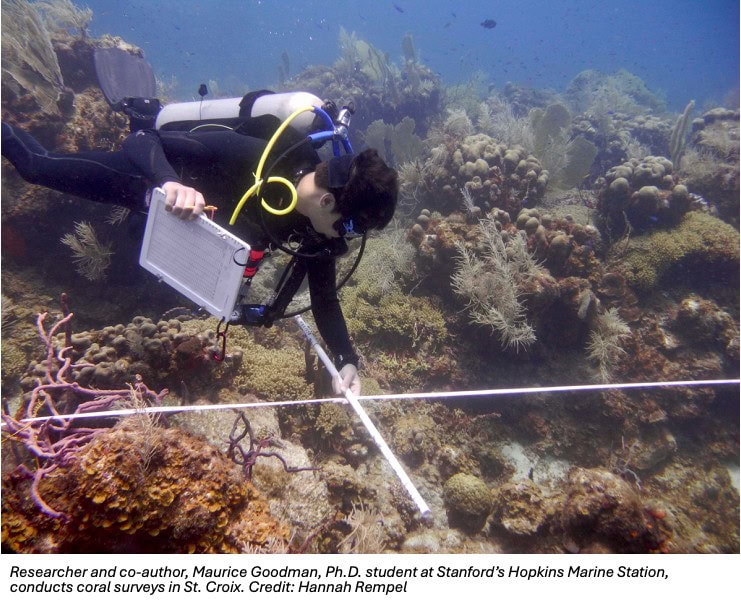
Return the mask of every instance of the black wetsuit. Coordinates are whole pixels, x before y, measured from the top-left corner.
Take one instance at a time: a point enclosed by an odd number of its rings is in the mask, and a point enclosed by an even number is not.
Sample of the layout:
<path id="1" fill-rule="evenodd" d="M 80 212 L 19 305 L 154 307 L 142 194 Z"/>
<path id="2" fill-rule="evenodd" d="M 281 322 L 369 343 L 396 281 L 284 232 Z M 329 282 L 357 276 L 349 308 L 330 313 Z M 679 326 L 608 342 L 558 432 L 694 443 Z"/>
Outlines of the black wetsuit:
<path id="1" fill-rule="evenodd" d="M 94 201 L 121 205 L 142 211 L 147 190 L 169 181 L 176 181 L 201 191 L 207 201 L 222 208 L 222 216 L 229 216 L 243 194 L 254 181 L 254 172 L 267 143 L 263 139 L 229 130 L 187 132 L 143 130 L 131 134 L 124 142 L 121 151 L 60 154 L 49 152 L 28 134 L 19 129 L 2 124 L 2 153 L 27 181 Z M 265 213 L 254 199 L 244 206 L 234 232 L 257 249 L 267 247 L 271 242 L 266 230 L 280 241 L 302 241 L 305 251 L 318 256 L 298 261 L 308 278 L 313 313 L 321 335 L 336 357 L 339 368 L 345 363 L 357 364 L 337 295 L 335 257 L 329 253 L 347 250 L 343 240 L 326 238 L 313 230 L 308 220 L 294 211 L 283 217 Z M 272 174 L 295 180 L 301 174 L 312 171 L 320 159 L 308 142 L 290 153 L 276 167 Z M 297 139 L 288 136 L 272 155 L 276 156 Z"/>

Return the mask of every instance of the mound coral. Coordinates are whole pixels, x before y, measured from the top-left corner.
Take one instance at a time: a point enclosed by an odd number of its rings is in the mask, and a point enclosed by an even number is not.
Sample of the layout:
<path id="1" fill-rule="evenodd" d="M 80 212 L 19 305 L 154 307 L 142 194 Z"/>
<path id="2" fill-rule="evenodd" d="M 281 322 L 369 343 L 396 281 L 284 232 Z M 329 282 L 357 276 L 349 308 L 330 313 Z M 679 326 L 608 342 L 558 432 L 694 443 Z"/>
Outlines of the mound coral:
<path id="1" fill-rule="evenodd" d="M 545 499 L 538 486 L 531 481 L 522 481 L 518 482 L 508 482 L 494 491 L 494 513 L 491 519 L 510 533 L 516 535 L 531 535 L 537 532 L 545 522 L 547 516 L 546 511 Z"/>
<path id="2" fill-rule="evenodd" d="M 678 183 L 672 162 L 662 156 L 649 156 L 640 160 L 632 159 L 610 169 L 606 175 L 605 187 L 600 191 L 598 205 L 599 225 L 605 235 L 617 236 L 628 229 L 642 232 L 655 227 L 676 225 L 684 214 L 691 209 L 692 201 L 688 190 L 685 186 Z"/>
<path id="3" fill-rule="evenodd" d="M 474 205 L 486 211 L 496 206 L 516 216 L 525 203 L 535 203 L 544 195 L 549 179 L 548 171 L 543 169 L 539 161 L 519 145 L 509 147 L 484 134 L 471 134 L 462 138 L 449 136 L 433 149 L 421 168 L 422 186 L 416 186 L 417 196 L 420 201 L 428 204 L 431 210 L 449 212 L 461 206 L 461 190 L 467 190 Z"/>
<path id="4" fill-rule="evenodd" d="M 24 494 L 22 477 L 15 473 L 3 481 L 3 545 L 15 552 L 239 552 L 264 546 L 274 539 L 287 540 L 289 532 L 270 516 L 267 504 L 255 489 L 243 480 L 238 467 L 207 442 L 176 429 L 165 429 L 152 424 L 144 431 L 133 420 L 110 430 L 102 431 L 66 465 L 40 484 L 41 496 L 64 515 L 54 520 L 38 510 Z"/>
<path id="5" fill-rule="evenodd" d="M 71 378 L 82 385 L 102 388 L 121 387 L 135 381 L 137 374 L 147 383 L 176 388 L 185 378 L 190 385 L 210 369 L 215 375 L 225 371 L 226 367 L 219 367 L 212 362 L 211 352 L 214 342 L 214 333 L 210 331 L 200 322 L 181 322 L 176 319 L 155 321 L 143 316 L 137 316 L 128 323 L 69 335 L 70 355 L 75 364 L 70 371 Z M 44 377 L 47 369 L 42 363 L 33 363 L 21 381 L 21 385 L 28 390 L 34 387 L 37 380 Z"/>
<path id="6" fill-rule="evenodd" d="M 458 473 L 446 481 L 444 488 L 444 497 L 448 512 L 453 521 L 457 521 L 466 528 L 476 531 L 480 529 L 492 509 L 492 495 L 486 484 L 478 477 L 464 473 Z"/>
<path id="7" fill-rule="evenodd" d="M 630 285 L 644 291 L 652 290 L 661 284 L 673 270 L 683 269 L 683 281 L 700 279 L 704 283 L 712 279 L 726 280 L 730 277 L 738 275 L 739 259 L 739 233 L 733 227 L 708 214 L 694 211 L 687 214 L 675 229 L 664 231 L 658 231 L 653 234 L 632 238 L 627 252 L 619 264 Z M 700 271 L 687 271 L 691 267 L 695 267 Z"/>

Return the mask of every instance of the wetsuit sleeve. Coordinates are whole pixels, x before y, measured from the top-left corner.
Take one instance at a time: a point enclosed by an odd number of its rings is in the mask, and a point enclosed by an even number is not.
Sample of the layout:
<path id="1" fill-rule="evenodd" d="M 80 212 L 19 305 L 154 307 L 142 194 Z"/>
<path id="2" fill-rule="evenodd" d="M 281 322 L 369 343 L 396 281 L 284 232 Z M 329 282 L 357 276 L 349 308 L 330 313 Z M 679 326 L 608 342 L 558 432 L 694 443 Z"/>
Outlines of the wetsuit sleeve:
<path id="1" fill-rule="evenodd" d="M 308 279 L 313 313 L 317 326 L 322 337 L 336 358 L 341 360 L 340 365 L 348 363 L 358 366 L 358 357 L 353 348 L 339 301 L 336 288 L 336 272 L 334 259 L 308 261 Z"/>
<path id="2" fill-rule="evenodd" d="M 154 186 L 159 186 L 168 181 L 182 182 L 176 171 L 167 160 L 159 135 L 153 130 L 140 130 L 130 135 L 124 140 L 123 149 L 128 158 Z"/>

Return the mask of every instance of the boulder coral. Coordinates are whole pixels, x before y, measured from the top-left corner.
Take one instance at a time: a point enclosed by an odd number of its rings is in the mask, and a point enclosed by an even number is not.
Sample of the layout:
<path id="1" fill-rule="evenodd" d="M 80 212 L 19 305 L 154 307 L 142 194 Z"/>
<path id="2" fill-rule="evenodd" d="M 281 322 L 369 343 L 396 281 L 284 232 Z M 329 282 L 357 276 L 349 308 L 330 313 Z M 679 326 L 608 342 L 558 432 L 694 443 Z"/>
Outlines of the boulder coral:
<path id="1" fill-rule="evenodd" d="M 484 481 L 477 477 L 466 473 L 458 473 L 449 478 L 444 485 L 444 497 L 449 516 L 454 524 L 458 523 L 470 530 L 477 531 L 481 529 L 492 508 L 492 497 L 489 489 Z"/>
<path id="2" fill-rule="evenodd" d="M 252 485 L 244 481 L 238 467 L 207 442 L 177 429 L 166 429 L 152 424 L 142 427 L 134 419 L 102 432 L 78 453 L 69 466 L 44 479 L 39 487 L 42 497 L 64 515 L 58 519 L 52 519 L 36 508 L 19 486 L 24 480 L 16 473 L 4 479 L 2 537 L 4 547 L 16 552 L 82 553 L 86 552 L 235 553 L 263 548 L 276 541 L 287 543 L 288 530 L 270 515 L 267 503 Z"/>
<path id="3" fill-rule="evenodd" d="M 661 156 L 648 156 L 640 160 L 632 159 L 610 169 L 606 173 L 604 185 L 600 191 L 598 205 L 598 224 L 603 233 L 617 237 L 628 229 L 639 232 L 644 232 L 652 228 L 676 225 L 684 214 L 691 209 L 693 201 L 687 188 L 679 183 L 672 162 Z"/>
<path id="4" fill-rule="evenodd" d="M 683 280 L 701 280 L 704 284 L 713 279 L 727 280 L 739 275 L 739 233 L 734 228 L 709 214 L 695 211 L 687 214 L 676 228 L 647 235 L 632 238 L 627 251 L 618 264 L 630 285 L 642 291 L 649 291 L 661 285 L 674 270 L 683 269 Z M 690 271 L 694 267 L 699 271 Z"/>
<path id="5" fill-rule="evenodd" d="M 519 145 L 509 147 L 484 134 L 471 134 L 462 139 L 447 140 L 433 149 L 423 171 L 425 199 L 430 202 L 429 209 L 447 212 L 462 208 L 461 189 L 470 193 L 472 204 L 483 210 L 488 210 L 497 207 L 516 215 L 524 205 L 537 202 L 545 193 L 549 178 L 548 171 L 543 169 L 539 160 Z"/>
<path id="6" fill-rule="evenodd" d="M 496 525 L 500 526 L 509 533 L 520 536 L 527 536 L 537 533 L 547 520 L 547 512 L 546 499 L 537 485 L 531 481 L 521 481 L 519 482 L 509 482 L 496 489 L 494 493 L 494 512 L 491 519 Z"/>

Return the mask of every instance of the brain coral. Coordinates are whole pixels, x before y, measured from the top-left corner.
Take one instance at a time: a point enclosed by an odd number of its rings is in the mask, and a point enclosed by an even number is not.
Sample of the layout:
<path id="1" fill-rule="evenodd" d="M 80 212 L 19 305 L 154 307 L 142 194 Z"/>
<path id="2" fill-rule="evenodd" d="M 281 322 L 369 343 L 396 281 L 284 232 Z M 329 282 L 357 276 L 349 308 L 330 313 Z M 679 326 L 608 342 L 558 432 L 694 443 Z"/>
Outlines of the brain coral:
<path id="1" fill-rule="evenodd" d="M 444 497 L 451 520 L 458 519 L 463 525 L 473 529 L 480 529 L 492 508 L 492 498 L 489 488 L 480 478 L 466 473 L 456 473 L 444 484 Z"/>

